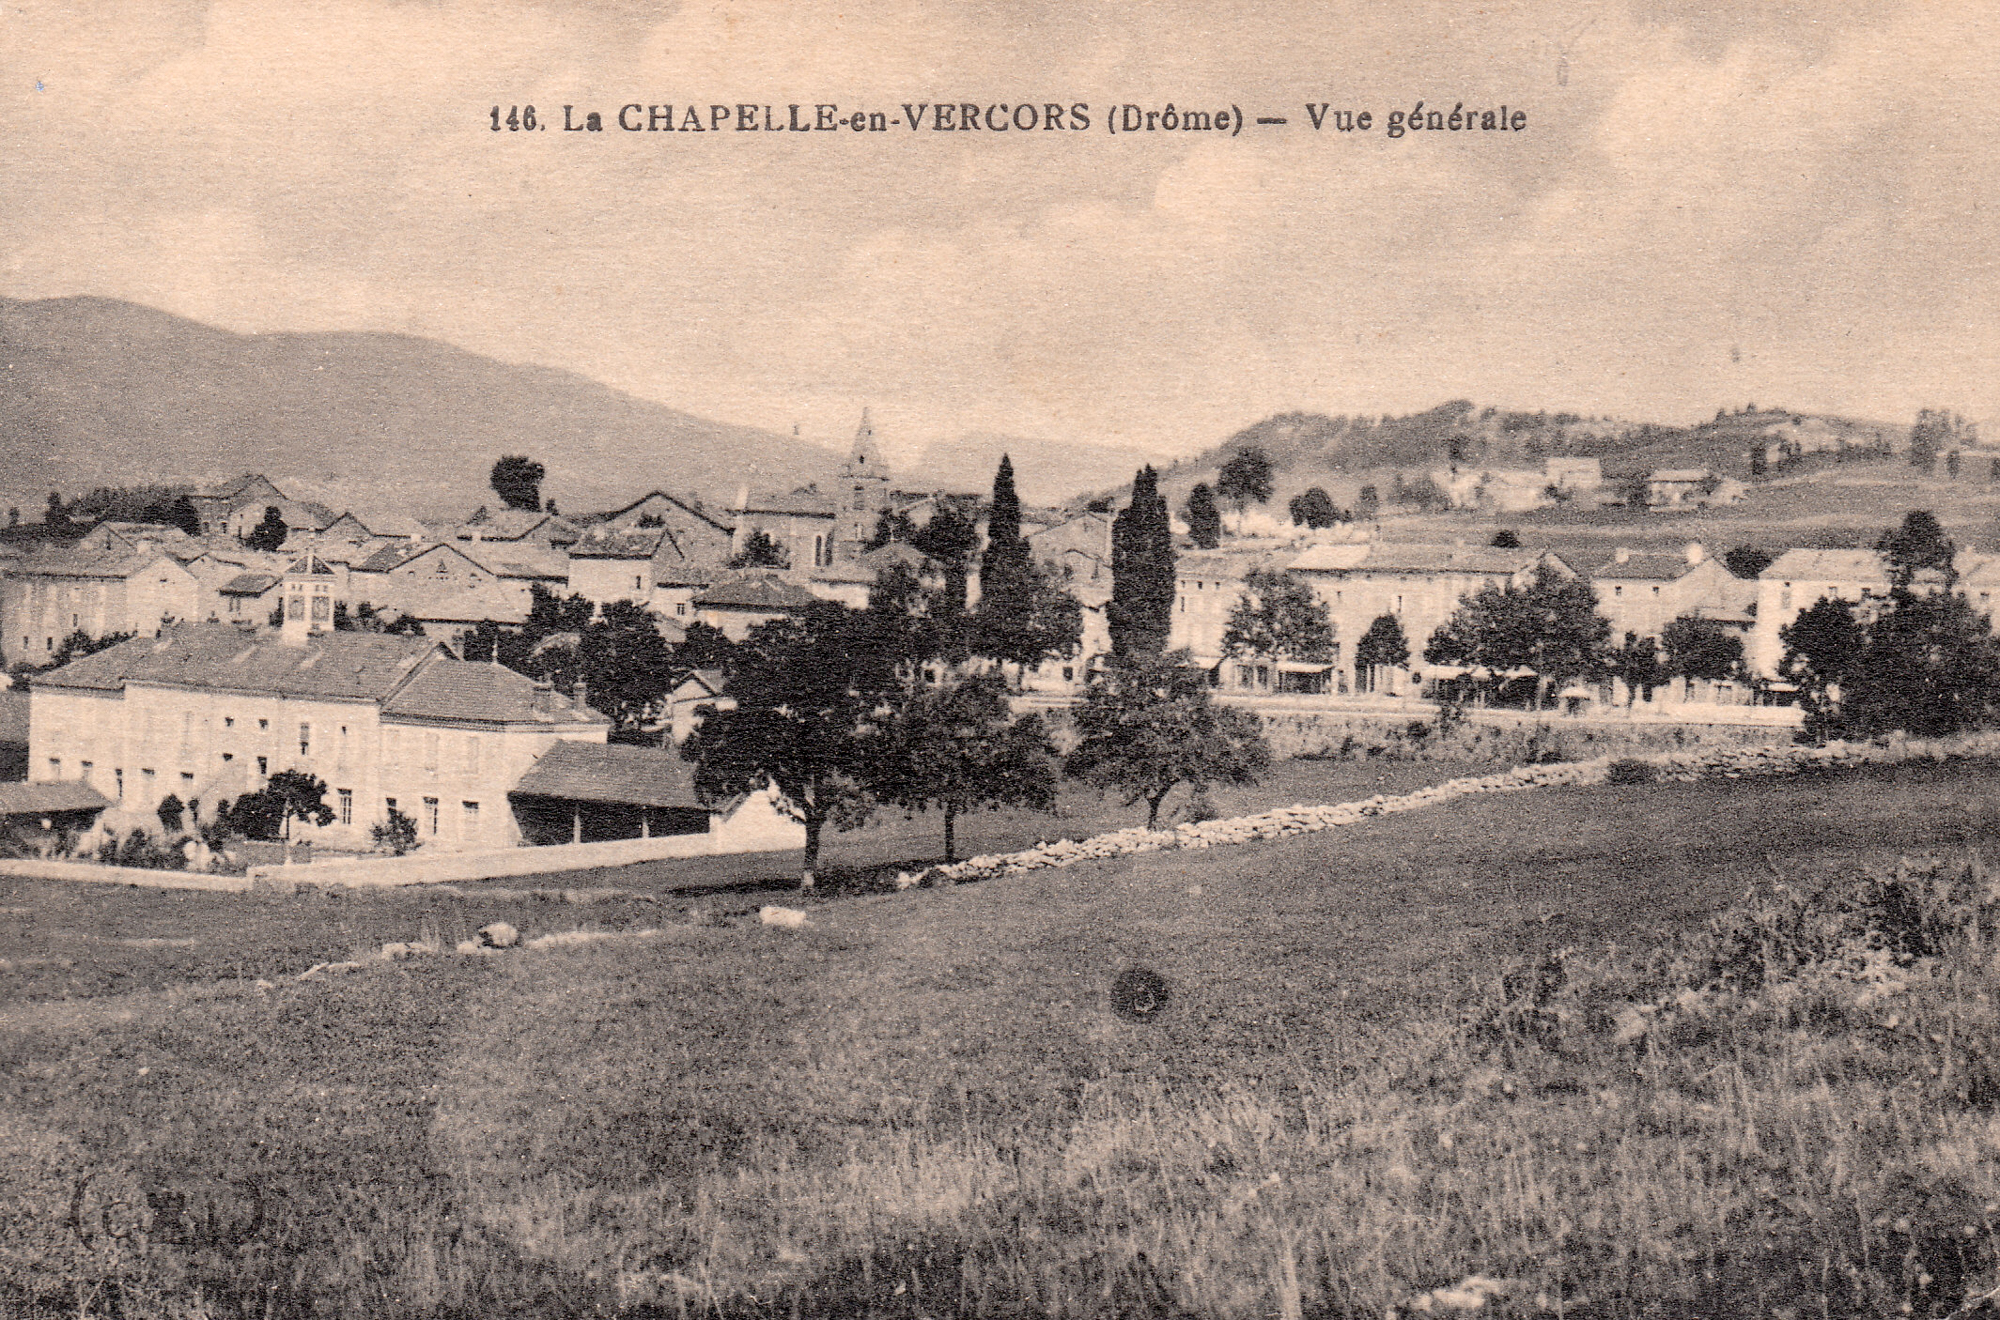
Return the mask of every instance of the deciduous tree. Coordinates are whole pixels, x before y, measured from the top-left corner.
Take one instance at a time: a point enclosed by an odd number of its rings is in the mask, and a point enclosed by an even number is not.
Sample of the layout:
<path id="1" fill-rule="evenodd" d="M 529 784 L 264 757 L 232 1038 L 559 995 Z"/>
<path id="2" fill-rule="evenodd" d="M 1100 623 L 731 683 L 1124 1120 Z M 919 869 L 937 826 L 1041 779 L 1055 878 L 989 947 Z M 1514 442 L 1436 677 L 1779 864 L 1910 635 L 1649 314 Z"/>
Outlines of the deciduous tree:
<path id="1" fill-rule="evenodd" d="M 246 548 L 262 552 L 274 552 L 282 548 L 288 535 L 288 528 L 283 519 L 281 511 L 275 506 L 267 506 L 259 523 L 244 537 Z"/>
<path id="2" fill-rule="evenodd" d="M 1229 655 L 1254 656 L 1319 663 L 1331 662 L 1335 633 L 1327 605 L 1316 597 L 1310 585 L 1293 573 L 1253 568 L 1245 576 L 1243 590 L 1232 608 L 1221 642 Z"/>
<path id="3" fill-rule="evenodd" d="M 1213 550 L 1219 546 L 1222 529 L 1220 510 L 1216 504 L 1213 492 L 1206 483 L 1197 483 L 1190 491 L 1184 513 L 1191 541 L 1196 548 Z"/>
<path id="4" fill-rule="evenodd" d="M 1489 586 L 1462 600 L 1452 617 L 1435 632 L 1426 646 L 1425 658 L 1432 663 L 1462 665 L 1497 675 L 1524 668 L 1537 674 L 1538 704 L 1566 682 L 1601 673 L 1610 626 L 1596 611 L 1596 597 L 1589 583 L 1542 569 L 1526 585 Z"/>
<path id="5" fill-rule="evenodd" d="M 1288 509 L 1292 524 L 1316 529 L 1333 527 L 1340 519 L 1340 511 L 1323 487 L 1314 486 L 1294 497 L 1289 503 Z"/>
<path id="6" fill-rule="evenodd" d="M 939 687 L 917 687 L 880 727 L 868 765 L 868 785 L 875 798 L 914 811 L 939 810 L 943 821 L 945 862 L 955 861 L 955 822 L 960 815 L 976 810 L 1021 807 L 1046 811 L 1054 807 L 1059 765 L 1039 715 L 1012 716 L 1003 682 L 989 673 Z"/>
<path id="7" fill-rule="evenodd" d="M 1248 444 L 1223 463 L 1218 474 L 1216 494 L 1235 503 L 1241 511 L 1252 503 L 1263 503 L 1269 500 L 1273 491 L 1271 463 L 1262 448 Z"/>
<path id="8" fill-rule="evenodd" d="M 900 693 L 893 652 L 879 618 L 824 601 L 795 616 L 766 623 L 752 630 L 727 661 L 724 680 L 736 707 L 711 711 L 681 747 L 682 756 L 696 763 L 695 789 L 702 802 L 712 805 L 776 785 L 780 806 L 805 827 L 802 885 L 813 885 L 818 869 L 824 827 L 849 828 L 864 822 L 871 810 L 869 748 L 876 724 Z"/>
<path id="9" fill-rule="evenodd" d="M 534 511 L 541 510 L 540 486 L 546 474 L 544 465 L 526 456 L 509 454 L 496 461 L 490 472 L 489 483 L 506 508 Z"/>
<path id="10" fill-rule="evenodd" d="M 1379 668 L 1397 668 L 1405 664 L 1410 654 L 1407 638 L 1399 620 L 1392 614 L 1386 613 L 1376 617 L 1356 644 L 1354 657 L 1357 685 L 1372 686 L 1372 676 Z"/>
<path id="11" fill-rule="evenodd" d="M 1186 784 L 1198 795 L 1212 783 L 1252 784 L 1271 761 L 1257 717 L 1243 709 L 1214 704 L 1206 675 L 1190 663 L 1185 650 L 1167 654 L 1129 653 L 1115 658 L 1073 713 L 1079 740 L 1065 762 L 1069 774 L 1124 794 L 1127 806 L 1144 800 L 1148 807 L 1147 826 L 1156 826 L 1163 801 L 1177 785 Z"/>

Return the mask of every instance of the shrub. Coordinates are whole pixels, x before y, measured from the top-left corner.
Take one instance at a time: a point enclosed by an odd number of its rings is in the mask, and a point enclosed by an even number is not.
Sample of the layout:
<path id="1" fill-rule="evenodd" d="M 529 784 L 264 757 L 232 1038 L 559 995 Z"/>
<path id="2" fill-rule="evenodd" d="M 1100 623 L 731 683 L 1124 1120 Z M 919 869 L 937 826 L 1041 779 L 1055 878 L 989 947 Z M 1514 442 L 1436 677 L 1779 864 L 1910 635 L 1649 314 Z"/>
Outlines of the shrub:
<path id="1" fill-rule="evenodd" d="M 390 851 L 393 855 L 402 856 L 418 847 L 417 828 L 414 818 L 391 806 L 386 820 L 371 826 L 371 837 L 376 847 Z"/>
<path id="2" fill-rule="evenodd" d="M 1614 784 L 1640 784 L 1656 782 L 1657 777 L 1657 767 L 1650 763 L 1636 758 L 1625 757 L 1612 761 L 1607 768 L 1607 782 Z"/>

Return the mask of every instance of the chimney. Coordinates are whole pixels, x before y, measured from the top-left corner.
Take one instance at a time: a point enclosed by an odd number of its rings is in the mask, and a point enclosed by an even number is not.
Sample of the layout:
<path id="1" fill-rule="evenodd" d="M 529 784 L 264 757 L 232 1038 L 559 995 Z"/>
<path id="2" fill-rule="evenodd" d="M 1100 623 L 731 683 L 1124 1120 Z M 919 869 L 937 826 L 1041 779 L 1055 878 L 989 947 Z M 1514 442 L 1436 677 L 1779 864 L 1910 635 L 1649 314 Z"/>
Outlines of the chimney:
<path id="1" fill-rule="evenodd" d="M 1614 557 L 1614 562 L 1621 565 L 1629 562 L 1631 552 L 1628 547 L 1621 545 L 1615 548 Z"/>
<path id="2" fill-rule="evenodd" d="M 1705 557 L 1705 549 L 1700 541 L 1690 541 L 1685 547 L 1685 554 L 1686 562 L 1691 566 L 1702 564 Z"/>
<path id="3" fill-rule="evenodd" d="M 587 687 L 585 681 L 579 678 L 573 685 L 572 694 L 573 705 L 580 711 L 587 709 Z"/>

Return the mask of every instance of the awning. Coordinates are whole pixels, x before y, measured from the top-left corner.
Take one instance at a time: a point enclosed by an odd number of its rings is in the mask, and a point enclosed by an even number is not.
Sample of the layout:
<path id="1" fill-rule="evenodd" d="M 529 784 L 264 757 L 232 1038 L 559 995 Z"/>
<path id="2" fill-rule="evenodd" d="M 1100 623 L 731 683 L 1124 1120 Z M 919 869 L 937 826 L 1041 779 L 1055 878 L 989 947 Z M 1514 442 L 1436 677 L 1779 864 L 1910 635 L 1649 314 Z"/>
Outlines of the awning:
<path id="1" fill-rule="evenodd" d="M 88 784 L 80 781 L 72 781 L 0 783 L 0 816 L 34 816 L 76 811 L 101 810 L 110 806 L 112 802 Z"/>
<path id="2" fill-rule="evenodd" d="M 1275 668 L 1282 673 L 1327 673 L 1335 668 L 1334 664 L 1322 662 L 1308 662 L 1285 660 L 1278 660 Z"/>

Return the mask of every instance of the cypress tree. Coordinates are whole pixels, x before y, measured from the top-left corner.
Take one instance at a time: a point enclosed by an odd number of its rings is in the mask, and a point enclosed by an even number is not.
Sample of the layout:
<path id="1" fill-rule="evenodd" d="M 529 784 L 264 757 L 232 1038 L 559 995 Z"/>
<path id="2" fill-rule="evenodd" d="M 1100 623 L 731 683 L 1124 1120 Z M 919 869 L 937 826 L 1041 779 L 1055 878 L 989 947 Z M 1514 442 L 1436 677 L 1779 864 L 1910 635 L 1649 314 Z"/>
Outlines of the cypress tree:
<path id="1" fill-rule="evenodd" d="M 1107 619 L 1115 655 L 1158 654 L 1164 650 L 1170 632 L 1175 580 L 1170 518 L 1164 497 L 1158 492 L 1156 471 L 1149 465 L 1136 474 L 1130 504 L 1114 519 L 1112 543 L 1113 592 Z"/>
<path id="2" fill-rule="evenodd" d="M 1010 458 L 1003 454 L 995 476 L 988 522 L 987 543 L 981 559 L 981 597 L 979 611 L 989 633 L 1003 633 L 1025 626 L 1032 609 L 1034 585 L 1028 548 L 1021 535 L 1021 509 Z"/>

